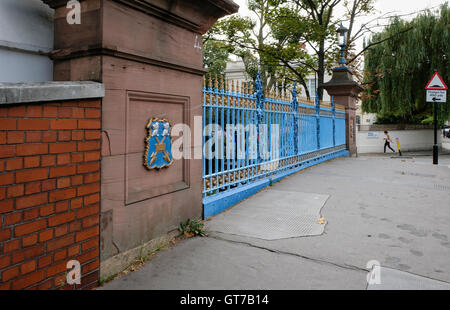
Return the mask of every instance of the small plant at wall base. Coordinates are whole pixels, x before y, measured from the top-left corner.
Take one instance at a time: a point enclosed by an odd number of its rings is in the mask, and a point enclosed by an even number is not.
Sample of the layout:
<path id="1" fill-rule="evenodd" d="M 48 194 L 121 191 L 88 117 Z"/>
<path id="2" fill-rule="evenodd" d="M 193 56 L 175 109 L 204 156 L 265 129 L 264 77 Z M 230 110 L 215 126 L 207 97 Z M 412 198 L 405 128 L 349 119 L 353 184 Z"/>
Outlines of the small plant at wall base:
<path id="1" fill-rule="evenodd" d="M 181 222 L 179 227 L 179 231 L 185 235 L 185 236 L 191 238 L 189 237 L 199 236 L 203 237 L 207 236 L 207 235 L 204 228 L 204 223 L 199 220 L 191 220 L 189 219 L 185 222 Z"/>

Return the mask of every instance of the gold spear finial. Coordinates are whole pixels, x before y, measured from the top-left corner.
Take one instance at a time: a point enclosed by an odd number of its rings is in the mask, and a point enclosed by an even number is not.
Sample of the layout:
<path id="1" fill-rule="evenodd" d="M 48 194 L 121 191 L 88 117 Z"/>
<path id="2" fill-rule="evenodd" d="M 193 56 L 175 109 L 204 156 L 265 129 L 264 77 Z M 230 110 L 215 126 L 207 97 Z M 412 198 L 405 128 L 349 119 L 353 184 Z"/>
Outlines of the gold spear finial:
<path id="1" fill-rule="evenodd" d="M 214 88 L 216 88 L 217 90 L 218 86 L 218 78 L 216 74 L 215 76 L 214 84 Z"/>
<path id="2" fill-rule="evenodd" d="M 222 89 L 223 91 L 224 87 L 223 74 L 222 76 L 221 74 L 220 79 L 220 89 Z"/>
<path id="3" fill-rule="evenodd" d="M 234 84 L 234 80 L 231 80 L 231 91 L 234 92 L 235 90 Z"/>
<path id="4" fill-rule="evenodd" d="M 206 87 L 206 75 L 203 75 L 203 87 Z"/>
<path id="5" fill-rule="evenodd" d="M 209 84 L 208 82 L 209 85 L 208 85 L 211 89 L 212 87 L 212 76 L 213 75 L 209 74 L 208 80 Z"/>

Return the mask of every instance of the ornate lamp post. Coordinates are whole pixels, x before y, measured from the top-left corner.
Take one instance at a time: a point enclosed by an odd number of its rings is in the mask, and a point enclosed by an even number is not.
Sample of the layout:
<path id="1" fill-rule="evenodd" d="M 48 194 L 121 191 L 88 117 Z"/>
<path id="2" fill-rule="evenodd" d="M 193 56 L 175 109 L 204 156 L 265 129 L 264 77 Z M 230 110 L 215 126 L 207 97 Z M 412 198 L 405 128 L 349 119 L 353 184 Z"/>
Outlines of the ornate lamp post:
<path id="1" fill-rule="evenodd" d="M 341 55 L 337 67 L 333 69 L 333 75 L 330 81 L 321 85 L 328 93 L 329 95 L 333 97 L 334 103 L 345 107 L 346 115 L 346 124 L 345 128 L 346 132 L 346 147 L 349 151 L 350 155 L 354 155 L 357 153 L 356 142 L 356 103 L 358 99 L 358 95 L 363 89 L 353 78 L 353 74 L 347 66 L 347 62 L 345 56 L 345 50 L 347 43 L 348 29 L 344 27 L 342 23 L 337 31 L 338 44 L 340 48 Z"/>
<path id="2" fill-rule="evenodd" d="M 345 48 L 347 44 L 347 39 L 348 29 L 341 23 L 340 27 L 337 31 L 338 44 L 341 48 L 341 56 L 339 60 L 339 65 L 340 63 L 341 67 L 346 67 L 347 63 L 345 56 Z"/>

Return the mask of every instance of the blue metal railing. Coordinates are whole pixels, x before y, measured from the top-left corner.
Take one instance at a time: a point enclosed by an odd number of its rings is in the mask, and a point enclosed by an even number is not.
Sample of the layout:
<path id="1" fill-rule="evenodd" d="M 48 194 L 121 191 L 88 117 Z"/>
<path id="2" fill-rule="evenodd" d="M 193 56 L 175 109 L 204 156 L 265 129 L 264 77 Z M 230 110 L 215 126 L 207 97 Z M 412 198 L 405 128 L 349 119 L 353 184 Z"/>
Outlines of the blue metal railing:
<path id="1" fill-rule="evenodd" d="M 279 180 L 279 176 L 286 175 L 320 162 L 349 154 L 345 149 L 345 110 L 341 107 L 336 107 L 333 98 L 330 103 L 316 101 L 312 102 L 299 98 L 295 85 L 290 93 L 282 92 L 263 94 L 261 78 L 258 74 L 254 92 L 252 83 L 236 84 L 232 81 L 225 86 L 222 80 L 205 82 L 203 88 L 203 126 L 204 130 L 203 143 L 204 156 L 203 163 L 203 190 L 205 218 L 215 214 L 248 196 L 256 185 Z M 233 199 L 232 194 L 238 195 Z"/>

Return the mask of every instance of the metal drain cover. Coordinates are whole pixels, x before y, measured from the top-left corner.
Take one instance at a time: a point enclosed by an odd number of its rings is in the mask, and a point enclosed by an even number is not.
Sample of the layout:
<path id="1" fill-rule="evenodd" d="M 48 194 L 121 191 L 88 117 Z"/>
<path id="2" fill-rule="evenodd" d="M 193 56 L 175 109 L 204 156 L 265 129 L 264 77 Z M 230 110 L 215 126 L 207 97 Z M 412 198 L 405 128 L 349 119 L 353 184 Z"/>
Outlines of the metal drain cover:
<path id="1" fill-rule="evenodd" d="M 367 290 L 450 290 L 450 283 L 448 283 L 428 278 L 394 269 L 383 267 L 379 267 L 379 279 L 378 284 L 374 283 L 370 283 L 367 288 Z M 372 275 L 375 269 L 371 271 Z"/>
<path id="2" fill-rule="evenodd" d="M 321 235 L 324 231 L 325 225 L 317 223 L 320 217 L 320 211 L 330 196 L 324 195 L 298 192 L 280 191 L 269 189 L 255 195 L 233 208 L 215 217 L 207 223 L 207 230 L 268 240 L 273 240 L 289 238 Z"/>

